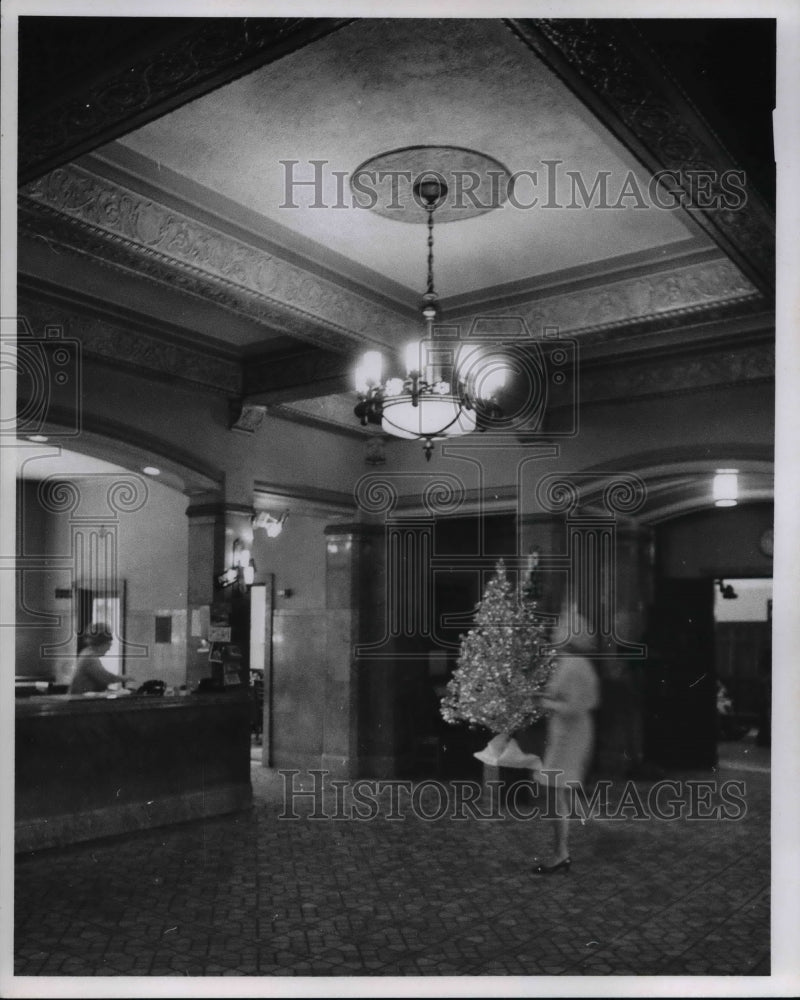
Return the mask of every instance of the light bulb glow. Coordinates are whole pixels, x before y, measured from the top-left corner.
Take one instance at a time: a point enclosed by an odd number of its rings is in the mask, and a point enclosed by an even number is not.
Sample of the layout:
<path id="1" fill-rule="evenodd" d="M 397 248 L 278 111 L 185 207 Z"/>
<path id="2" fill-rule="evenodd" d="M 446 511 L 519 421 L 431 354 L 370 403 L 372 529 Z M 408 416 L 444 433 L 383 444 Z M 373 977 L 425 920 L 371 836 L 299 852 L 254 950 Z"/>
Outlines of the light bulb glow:
<path id="1" fill-rule="evenodd" d="M 726 470 L 715 473 L 713 484 L 713 496 L 716 506 L 735 506 L 738 500 L 738 474 L 734 471 Z"/>
<path id="2" fill-rule="evenodd" d="M 376 385 L 380 383 L 382 375 L 383 363 L 382 355 L 376 351 L 369 351 L 364 354 L 362 361 L 362 368 L 368 381 L 372 385 Z"/>
<path id="3" fill-rule="evenodd" d="M 492 364 L 479 374 L 475 384 L 475 393 L 478 398 L 483 399 L 490 399 L 500 390 L 505 386 L 509 369 L 504 364 Z"/>
<path id="4" fill-rule="evenodd" d="M 421 343 L 414 341 L 407 344 L 404 350 L 405 367 L 408 374 L 421 371 Z"/>
<path id="5" fill-rule="evenodd" d="M 373 387 L 381 383 L 383 364 L 382 354 L 376 351 L 368 351 L 363 355 L 355 372 L 355 388 L 360 394 L 364 395 Z"/>
<path id="6" fill-rule="evenodd" d="M 385 388 L 385 392 L 387 396 L 397 396 L 403 393 L 404 385 L 404 381 L 399 378 L 392 378 L 387 380 Z"/>

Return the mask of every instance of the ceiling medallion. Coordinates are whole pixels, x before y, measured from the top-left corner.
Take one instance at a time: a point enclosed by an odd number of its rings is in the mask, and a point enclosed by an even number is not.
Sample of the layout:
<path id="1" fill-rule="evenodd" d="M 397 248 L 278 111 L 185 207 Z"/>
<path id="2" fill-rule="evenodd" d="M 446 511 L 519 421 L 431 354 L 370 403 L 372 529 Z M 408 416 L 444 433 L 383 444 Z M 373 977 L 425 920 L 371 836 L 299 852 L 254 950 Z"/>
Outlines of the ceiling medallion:
<path id="1" fill-rule="evenodd" d="M 437 180 L 443 188 L 443 197 L 436 207 L 436 222 L 442 223 L 466 219 L 494 210 L 506 201 L 513 182 L 511 172 L 498 159 L 470 149 L 451 146 L 411 146 L 382 153 L 365 161 L 350 175 L 350 186 L 354 204 L 388 218 L 410 223 L 427 224 L 427 207 L 418 192 L 419 184 L 427 180 Z"/>
<path id="2" fill-rule="evenodd" d="M 433 277 L 433 240 L 434 212 L 438 221 L 453 221 L 482 214 L 500 206 L 507 196 L 509 173 L 500 162 L 476 152 L 455 147 L 411 147 L 382 154 L 361 165 L 351 177 L 351 187 L 356 198 L 369 196 L 373 203 L 361 205 L 398 221 L 427 224 L 428 269 L 427 286 L 421 303 L 426 329 L 424 340 L 405 346 L 405 375 L 384 378 L 382 354 L 372 350 L 362 356 L 354 377 L 359 399 L 354 411 L 363 426 L 378 424 L 387 435 L 423 441 L 426 459 L 430 460 L 434 440 L 468 434 L 477 429 L 484 430 L 491 420 L 503 416 L 496 396 L 505 383 L 508 368 L 495 357 L 482 363 L 480 344 L 462 344 L 456 337 L 438 335 L 435 325 L 438 300 Z M 373 182 L 380 178 L 388 186 L 378 195 Z"/>

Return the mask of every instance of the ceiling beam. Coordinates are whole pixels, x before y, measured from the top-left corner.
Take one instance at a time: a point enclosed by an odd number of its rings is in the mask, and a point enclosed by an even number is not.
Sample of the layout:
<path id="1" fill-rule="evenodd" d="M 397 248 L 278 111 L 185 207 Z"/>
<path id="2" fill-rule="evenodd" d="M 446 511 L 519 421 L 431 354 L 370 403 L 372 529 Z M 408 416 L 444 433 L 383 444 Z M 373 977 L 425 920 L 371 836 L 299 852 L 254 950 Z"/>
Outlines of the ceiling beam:
<path id="1" fill-rule="evenodd" d="M 103 45 L 103 21 L 109 25 L 109 36 L 119 40 L 119 18 L 91 18 L 23 17 L 19 25 L 26 58 L 20 61 L 19 155 L 19 184 L 27 183 L 189 102 L 331 33 L 352 20 L 339 18 L 197 18 L 152 20 L 153 27 L 136 35 L 137 19 L 131 19 L 131 45 L 118 48 L 112 61 Z M 68 28 L 74 32 L 82 27 L 86 34 L 82 65 L 76 61 L 68 88 L 38 87 L 35 78 L 48 63 L 57 39 Z"/>
<path id="2" fill-rule="evenodd" d="M 338 352 L 312 347 L 307 350 L 274 356 L 266 354 L 247 358 L 243 364 L 243 398 L 249 404 L 273 404 L 286 403 L 346 392 L 352 388 L 352 371 L 354 363 L 351 358 Z"/>

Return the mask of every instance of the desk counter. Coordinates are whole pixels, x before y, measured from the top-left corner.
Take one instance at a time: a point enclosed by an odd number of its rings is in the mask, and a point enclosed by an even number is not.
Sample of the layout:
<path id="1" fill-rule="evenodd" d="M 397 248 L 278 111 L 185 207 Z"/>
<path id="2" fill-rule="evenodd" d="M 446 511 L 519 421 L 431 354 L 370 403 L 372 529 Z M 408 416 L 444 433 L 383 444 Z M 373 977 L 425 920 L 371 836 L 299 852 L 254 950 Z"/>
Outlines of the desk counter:
<path id="1" fill-rule="evenodd" d="M 231 812 L 249 807 L 252 801 L 250 777 L 250 700 L 240 692 L 156 697 L 130 695 L 80 696 L 38 696 L 16 699 L 15 846 L 18 853 Z"/>

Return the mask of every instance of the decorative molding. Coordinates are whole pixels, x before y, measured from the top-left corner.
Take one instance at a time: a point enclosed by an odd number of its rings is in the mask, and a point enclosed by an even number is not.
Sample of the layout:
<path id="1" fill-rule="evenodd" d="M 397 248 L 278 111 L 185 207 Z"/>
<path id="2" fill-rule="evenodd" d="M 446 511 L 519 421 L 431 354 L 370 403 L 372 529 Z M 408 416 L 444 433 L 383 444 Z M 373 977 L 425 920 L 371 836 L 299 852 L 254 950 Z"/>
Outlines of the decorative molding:
<path id="1" fill-rule="evenodd" d="M 117 265 L 193 293 L 283 329 L 300 338 L 322 346 L 352 349 L 368 342 L 381 347 L 403 338 L 412 327 L 412 322 L 381 306 L 354 294 L 329 281 L 155 201 L 70 163 L 21 189 L 20 222 L 25 230 L 111 264 Z"/>
<path id="2" fill-rule="evenodd" d="M 44 109 L 20 108 L 19 173 L 23 183 L 195 98 L 315 40 L 348 23 L 349 19 L 317 18 L 238 18 L 216 17 L 198 24 L 196 19 L 186 19 L 187 29 L 178 37 L 165 40 L 163 27 L 148 45 L 150 52 L 136 45 L 126 62 L 98 79 L 86 80 L 76 91 L 57 97 L 55 103 Z M 36 65 L 22 65 L 21 73 L 36 73 Z M 86 58 L 91 63 L 93 53 L 90 48 Z"/>
<path id="3" fill-rule="evenodd" d="M 322 278 L 326 278 L 354 293 L 416 320 L 420 317 L 417 303 L 409 301 L 409 288 L 357 262 L 342 253 L 271 218 L 267 220 L 263 214 L 142 154 L 118 141 L 82 158 L 80 165 L 96 175 L 135 191 L 143 198 L 149 198 L 270 254 L 275 255 Z"/>
<path id="4" fill-rule="evenodd" d="M 43 329 L 47 326 L 61 327 L 68 336 L 81 342 L 84 357 L 97 359 L 173 380 L 177 380 L 231 394 L 239 394 L 241 382 L 240 364 L 233 360 L 228 361 L 185 345 L 167 342 L 160 337 L 148 335 L 105 317 L 84 312 L 65 302 L 50 302 L 22 293 L 18 306 L 19 314 L 24 315 L 34 329 Z"/>
<path id="5" fill-rule="evenodd" d="M 775 352 L 773 343 L 765 342 L 760 344 L 726 346 L 713 352 L 621 363 L 610 358 L 608 363 L 580 373 L 580 396 L 582 404 L 605 401 L 618 402 L 626 398 L 669 395 L 716 387 L 775 381 Z"/>
<path id="6" fill-rule="evenodd" d="M 382 437 L 371 437 L 365 443 L 365 464 L 372 466 L 379 466 L 386 464 L 386 440 Z"/>
<path id="7" fill-rule="evenodd" d="M 560 333 L 597 334 L 602 331 L 616 332 L 620 327 L 659 320 L 691 317 L 722 305 L 761 302 L 761 296 L 747 278 L 728 259 L 720 258 L 715 261 L 672 267 L 660 273 L 628 278 L 622 277 L 610 283 L 602 283 L 595 287 L 566 291 L 554 295 L 542 294 L 527 302 L 462 317 L 461 324 L 465 326 L 477 318 L 487 316 L 520 316 L 534 336 L 539 337 L 545 328 L 556 328 Z"/>
<path id="8" fill-rule="evenodd" d="M 222 490 L 224 476 L 221 469 L 206 464 L 203 459 L 165 440 L 147 433 L 126 423 L 97 416 L 84 409 L 79 437 L 66 446 L 71 450 L 123 466 L 132 471 L 141 468 L 142 464 L 155 458 L 162 470 L 159 481 L 192 496 L 216 494 Z M 59 440 L 61 429 L 71 426 L 72 415 L 61 407 L 50 405 L 41 432 Z"/>
<path id="9" fill-rule="evenodd" d="M 441 299 L 441 309 L 448 317 L 527 301 L 534 298 L 557 294 L 566 290 L 572 292 L 585 288 L 597 287 L 620 279 L 646 276 L 673 267 L 723 259 L 718 247 L 709 244 L 704 237 L 697 236 L 605 259 L 597 260 L 536 275 L 523 279 Z"/>
<path id="10" fill-rule="evenodd" d="M 684 187 L 688 170 L 708 171 L 714 178 L 710 188 L 712 196 L 721 194 L 719 179 L 725 170 L 736 167 L 730 156 L 678 86 L 671 79 L 639 34 L 629 22 L 610 19 L 514 19 L 506 21 L 515 34 L 566 82 L 600 120 L 653 173 L 667 169 L 682 175 Z M 694 207 L 687 214 L 711 236 L 764 294 L 771 294 L 775 272 L 775 220 L 757 196 L 749 193 L 746 203 L 739 208 L 706 210 Z"/>
<path id="11" fill-rule="evenodd" d="M 24 188 L 19 208 L 22 230 L 107 266 L 121 268 L 219 305 L 328 350 L 349 352 L 367 343 L 386 347 L 416 331 L 413 321 L 241 240 L 71 164 Z M 726 258 L 710 260 L 704 255 L 687 263 L 672 262 L 658 272 L 619 274 L 609 284 L 609 274 L 597 275 L 593 285 L 584 277 L 577 286 L 559 284 L 557 292 L 546 286 L 516 305 L 483 311 L 479 315 L 521 315 L 534 333 L 546 325 L 581 334 L 617 331 L 620 327 L 650 322 L 677 321 L 704 311 L 750 305 L 761 301 L 756 287 Z M 329 377 L 336 363 L 327 364 Z M 259 392 L 257 379 L 250 392 Z"/>
<path id="12" fill-rule="evenodd" d="M 692 314 L 689 320 L 682 314 L 660 317 L 620 327 L 607 328 L 581 337 L 580 356 L 583 363 L 613 358 L 616 363 L 633 360 L 653 360 L 655 356 L 687 350 L 727 348 L 736 343 L 775 342 L 775 314 L 763 312 L 761 300 L 749 300 L 744 307 L 737 299 L 727 303 L 714 305 Z"/>
<path id="13" fill-rule="evenodd" d="M 253 434 L 262 423 L 267 410 L 265 406 L 249 404 L 239 400 L 229 400 L 229 411 L 230 429 L 239 431 L 244 433 Z"/>
<path id="14" fill-rule="evenodd" d="M 305 513 L 321 514 L 325 516 L 341 516 L 354 514 L 356 507 L 353 493 L 305 485 L 293 485 L 268 483 L 257 479 L 254 483 L 254 506 L 257 511 L 290 501 L 292 514 Z"/>

